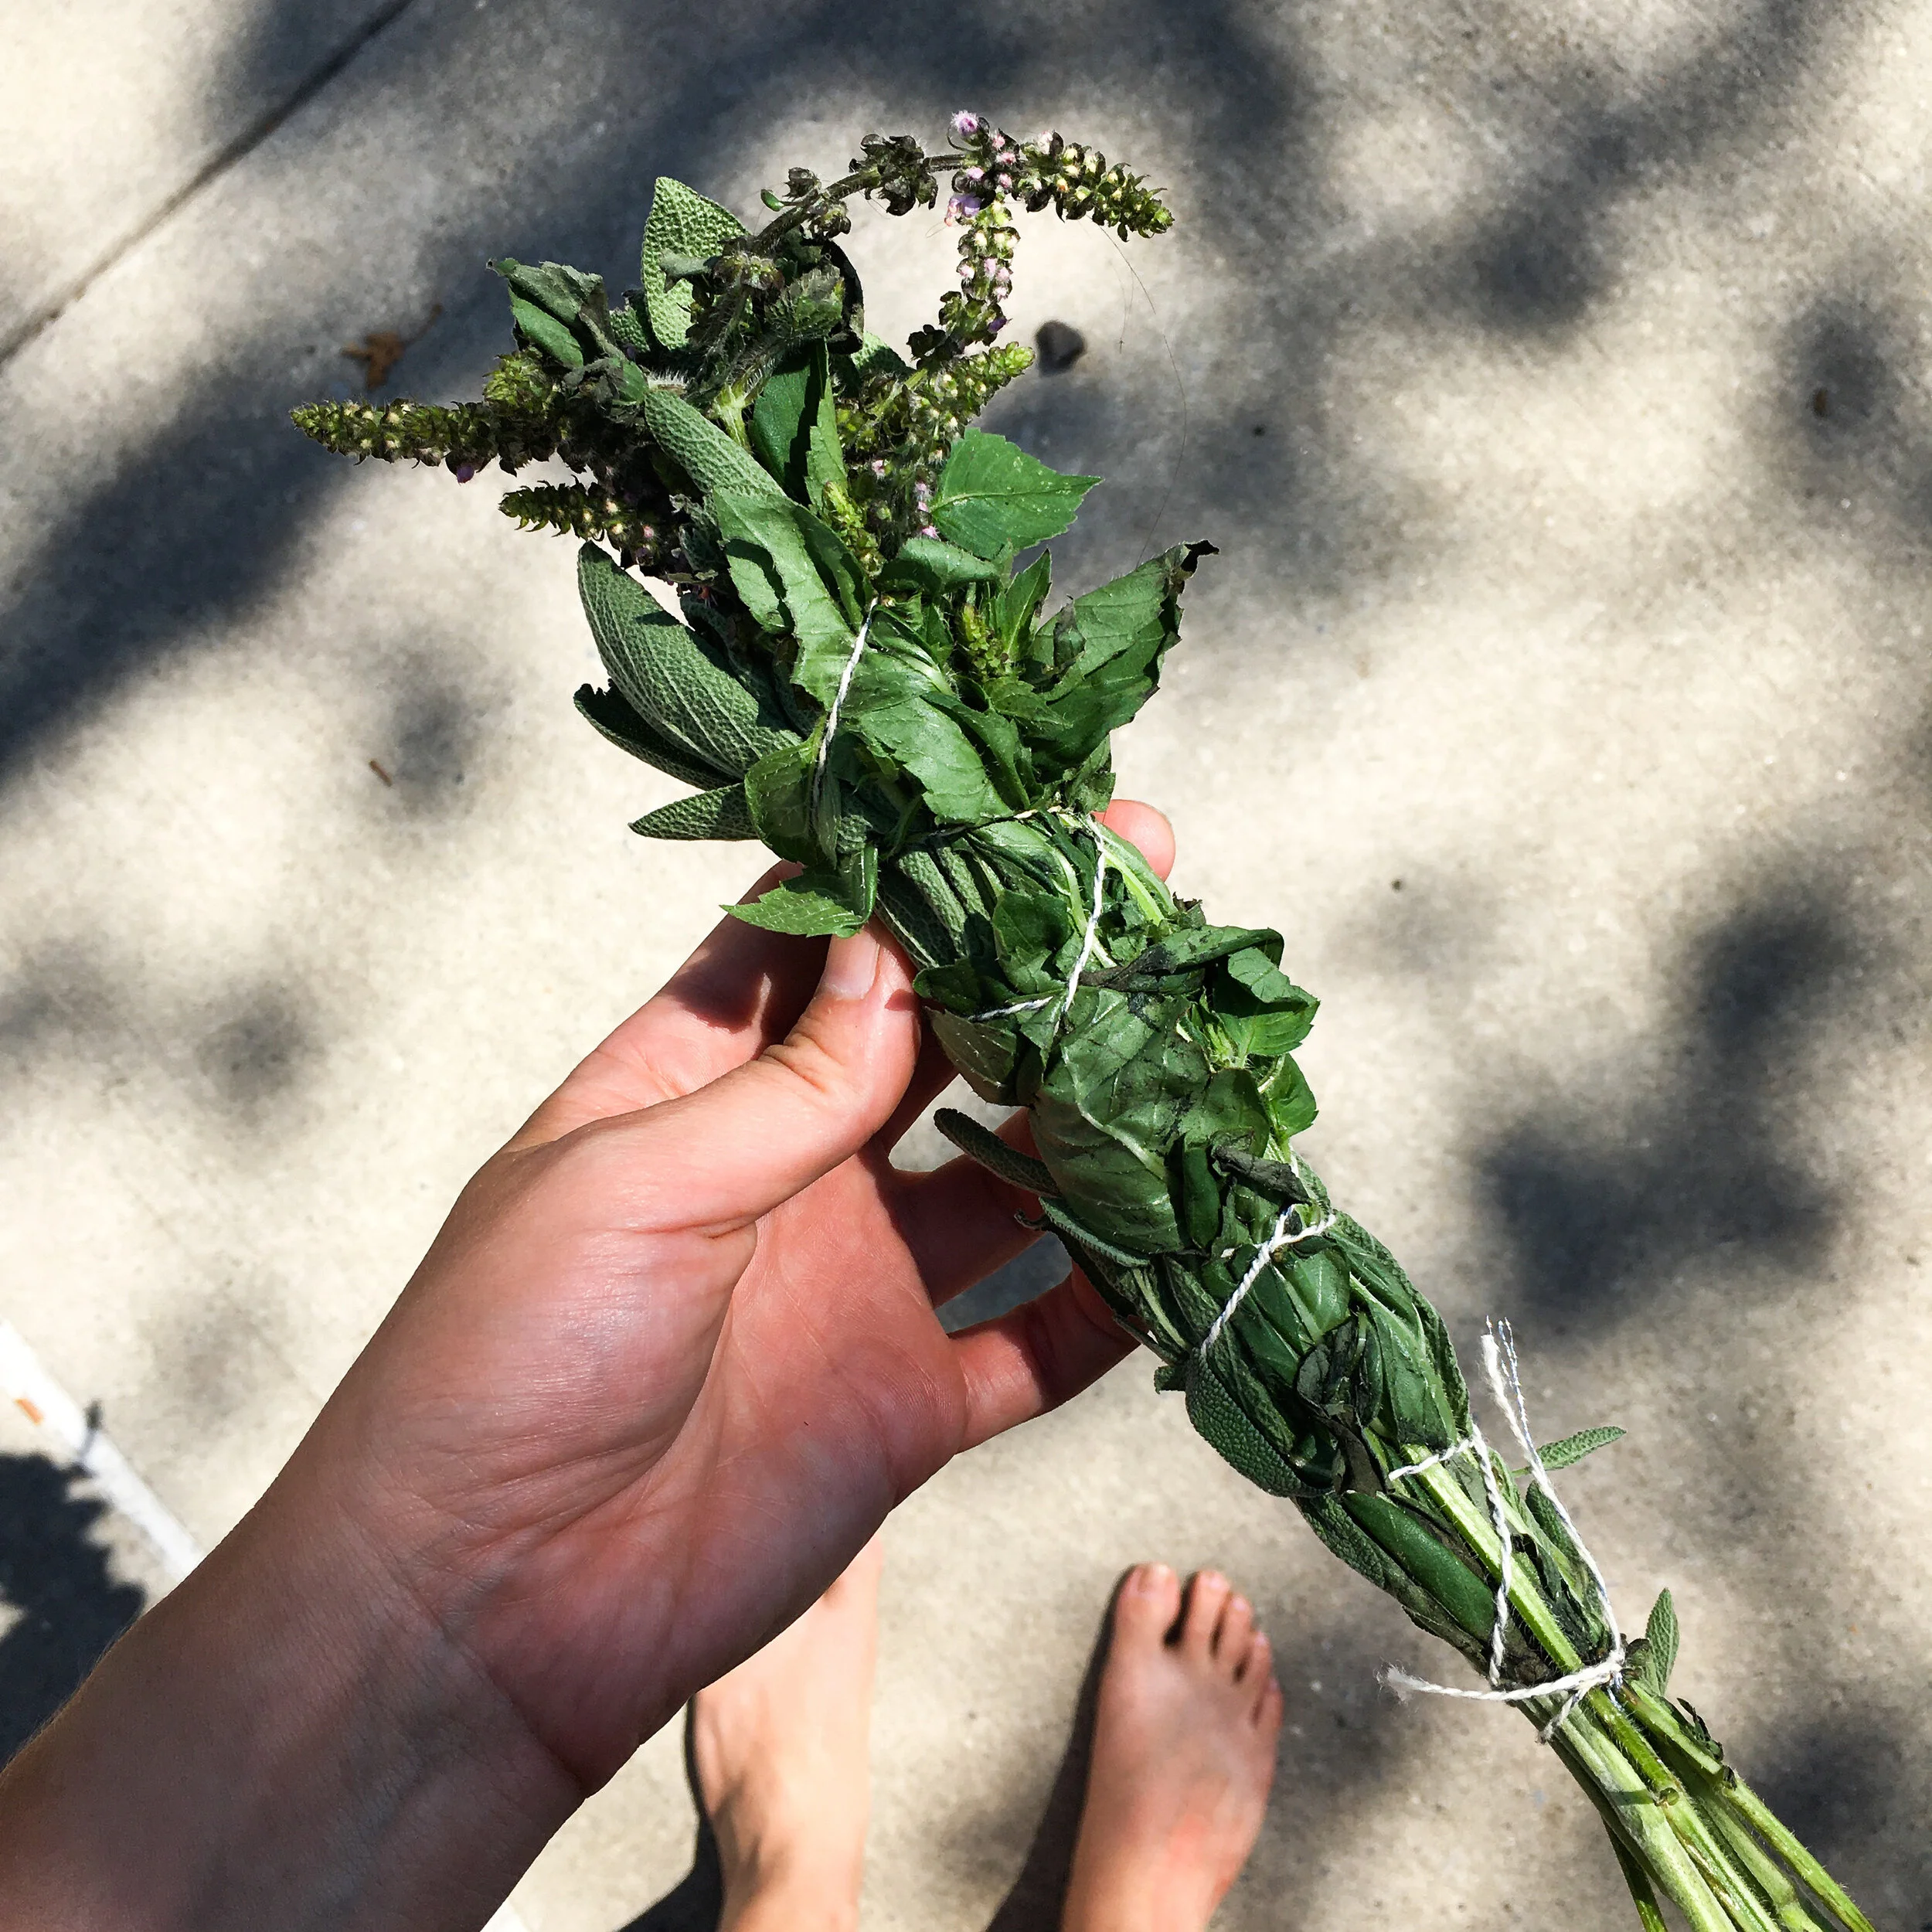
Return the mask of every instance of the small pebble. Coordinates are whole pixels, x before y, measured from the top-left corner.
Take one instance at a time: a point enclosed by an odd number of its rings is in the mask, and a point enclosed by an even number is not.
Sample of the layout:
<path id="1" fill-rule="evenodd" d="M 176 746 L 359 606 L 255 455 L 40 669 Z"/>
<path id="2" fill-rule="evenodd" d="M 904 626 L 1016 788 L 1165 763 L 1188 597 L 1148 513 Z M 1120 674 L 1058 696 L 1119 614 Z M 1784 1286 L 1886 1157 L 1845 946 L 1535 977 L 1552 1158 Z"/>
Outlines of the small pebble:
<path id="1" fill-rule="evenodd" d="M 1059 374 L 1071 366 L 1086 352 L 1084 337 L 1072 326 L 1056 320 L 1050 320 L 1043 325 L 1036 333 L 1036 342 L 1043 373 Z"/>

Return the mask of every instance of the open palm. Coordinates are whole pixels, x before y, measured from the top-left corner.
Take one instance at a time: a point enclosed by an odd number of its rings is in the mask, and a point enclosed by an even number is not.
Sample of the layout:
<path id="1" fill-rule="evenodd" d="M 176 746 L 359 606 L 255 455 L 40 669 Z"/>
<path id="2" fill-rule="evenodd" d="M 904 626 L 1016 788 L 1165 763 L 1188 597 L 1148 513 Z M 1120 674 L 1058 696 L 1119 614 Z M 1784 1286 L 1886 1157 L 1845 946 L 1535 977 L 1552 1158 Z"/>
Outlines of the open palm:
<path id="1" fill-rule="evenodd" d="M 949 1338 L 934 1311 L 1023 1247 L 1025 1197 L 962 1159 L 926 1175 L 895 1171 L 889 1151 L 951 1074 L 926 1042 L 903 958 L 867 934 L 826 948 L 726 920 L 668 985 L 592 1054 L 465 1192 L 410 1287 L 328 1407 L 303 1454 L 340 1472 L 332 1486 L 402 1564 L 406 1587 L 489 1675 L 549 1750 L 587 1787 L 600 1783 L 699 1685 L 751 1654 L 827 1587 L 896 1502 L 957 1453 L 1068 1397 L 1118 1359 L 1128 1345 L 1080 1277 L 1003 1319 Z M 1120 804 L 1108 816 L 1165 872 L 1172 854 L 1165 823 L 1146 808 Z"/>

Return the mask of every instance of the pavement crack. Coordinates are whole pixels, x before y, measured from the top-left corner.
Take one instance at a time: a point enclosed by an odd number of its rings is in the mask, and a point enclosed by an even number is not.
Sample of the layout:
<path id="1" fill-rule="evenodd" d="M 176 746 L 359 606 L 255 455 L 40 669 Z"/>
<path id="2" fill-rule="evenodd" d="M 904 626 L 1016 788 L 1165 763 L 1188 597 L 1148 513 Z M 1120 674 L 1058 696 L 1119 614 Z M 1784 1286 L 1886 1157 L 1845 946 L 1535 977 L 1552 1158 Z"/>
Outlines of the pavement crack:
<path id="1" fill-rule="evenodd" d="M 202 191 L 246 157 L 340 74 L 360 53 L 417 3 L 417 0 L 389 0 L 281 99 L 243 128 L 188 179 L 100 253 L 94 260 L 0 339 L 0 369 L 85 295 L 93 284 Z"/>

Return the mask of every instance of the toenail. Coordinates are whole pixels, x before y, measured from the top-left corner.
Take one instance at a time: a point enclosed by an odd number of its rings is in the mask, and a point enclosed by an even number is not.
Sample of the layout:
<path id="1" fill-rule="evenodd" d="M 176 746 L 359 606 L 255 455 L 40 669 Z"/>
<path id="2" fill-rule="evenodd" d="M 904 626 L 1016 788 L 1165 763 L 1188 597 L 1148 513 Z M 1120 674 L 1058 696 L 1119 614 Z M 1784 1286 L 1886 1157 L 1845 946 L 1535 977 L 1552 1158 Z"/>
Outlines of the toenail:
<path id="1" fill-rule="evenodd" d="M 1154 1563 L 1140 1566 L 1134 1573 L 1134 1587 L 1142 1594 L 1154 1594 L 1173 1580 L 1174 1573 L 1165 1563 Z"/>
<path id="2" fill-rule="evenodd" d="M 1251 1614 L 1251 1607 L 1245 1598 L 1237 1594 L 1231 1599 L 1230 1608 L 1237 1614 Z"/>

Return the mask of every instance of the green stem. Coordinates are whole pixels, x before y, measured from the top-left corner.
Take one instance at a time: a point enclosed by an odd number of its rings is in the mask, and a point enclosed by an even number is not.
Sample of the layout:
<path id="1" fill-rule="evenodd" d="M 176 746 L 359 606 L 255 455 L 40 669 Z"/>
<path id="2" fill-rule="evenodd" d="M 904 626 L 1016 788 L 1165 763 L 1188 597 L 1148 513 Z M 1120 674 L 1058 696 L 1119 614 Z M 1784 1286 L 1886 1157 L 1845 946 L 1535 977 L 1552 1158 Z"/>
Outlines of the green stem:
<path id="1" fill-rule="evenodd" d="M 1785 1932 L 1823 1932 L 1816 1920 L 1805 1908 L 1787 1872 L 1771 1859 L 1725 1804 L 1721 1787 L 1702 1780 L 1697 1804 L 1709 1827 L 1725 1838 L 1734 1861 L 1747 1873 L 1765 1897 Z"/>
<path id="2" fill-rule="evenodd" d="M 748 252 L 767 255 L 772 244 L 791 230 L 851 193 L 869 191 L 881 185 L 885 173 L 883 166 L 876 165 L 856 171 L 821 189 L 777 216 L 755 236 L 750 238 Z M 960 165 L 966 157 L 949 153 L 926 158 L 925 166 L 933 174 Z"/>
<path id="3" fill-rule="evenodd" d="M 1722 1801 L 1744 1822 L 1757 1832 L 1848 1932 L 1875 1932 L 1875 1928 L 1849 1896 L 1812 1855 L 1735 1772 L 1729 1772 L 1719 1786 Z"/>
<path id="4" fill-rule="evenodd" d="M 1651 1878 L 1678 1906 L 1696 1932 L 1736 1932 L 1736 1923 L 1664 1817 L 1647 1784 L 1600 1727 L 1594 1714 L 1580 1709 L 1551 1741 L 1586 1787 L 1600 1796 L 1600 1805 L 1626 1835 Z"/>
<path id="5" fill-rule="evenodd" d="M 1609 1691 L 1596 1692 L 1590 1700 L 1600 1721 L 1605 1722 L 1621 1750 L 1646 1779 L 1668 1822 L 1723 1898 L 1733 1895 L 1743 1909 L 1733 1906 L 1734 1914 L 1761 1932 L 1778 1932 L 1773 1921 L 1779 1883 L 1787 1893 L 1791 1887 L 1767 1861 L 1762 1861 L 1774 1882 L 1768 1886 L 1753 1882 L 1759 1876 L 1749 1862 L 1740 1859 L 1727 1836 L 1716 1828 L 1674 1771 L 1665 1763 Z"/>
<path id="6" fill-rule="evenodd" d="M 1641 1685 L 1627 1681 L 1623 1693 L 1645 1729 L 1673 1755 L 1696 1769 L 1711 1784 L 1717 1800 L 1758 1835 L 1848 1932 L 1876 1932 L 1871 1923 L 1823 1866 L 1719 1754 L 1688 1730 L 1674 1708 Z"/>
<path id="7" fill-rule="evenodd" d="M 1635 1906 L 1643 1932 L 1668 1932 L 1645 1870 L 1613 1828 L 1608 1832 L 1611 1845 Z"/>
<path id="8" fill-rule="evenodd" d="M 1444 1465 L 1439 1464 L 1412 1478 L 1424 1488 L 1495 1575 L 1500 1573 L 1501 1546 L 1491 1520 L 1474 1505 Z M 1526 1571 L 1526 1566 L 1512 1563 L 1509 1604 L 1548 1658 L 1565 1673 L 1582 1668 L 1583 1662 Z"/>

